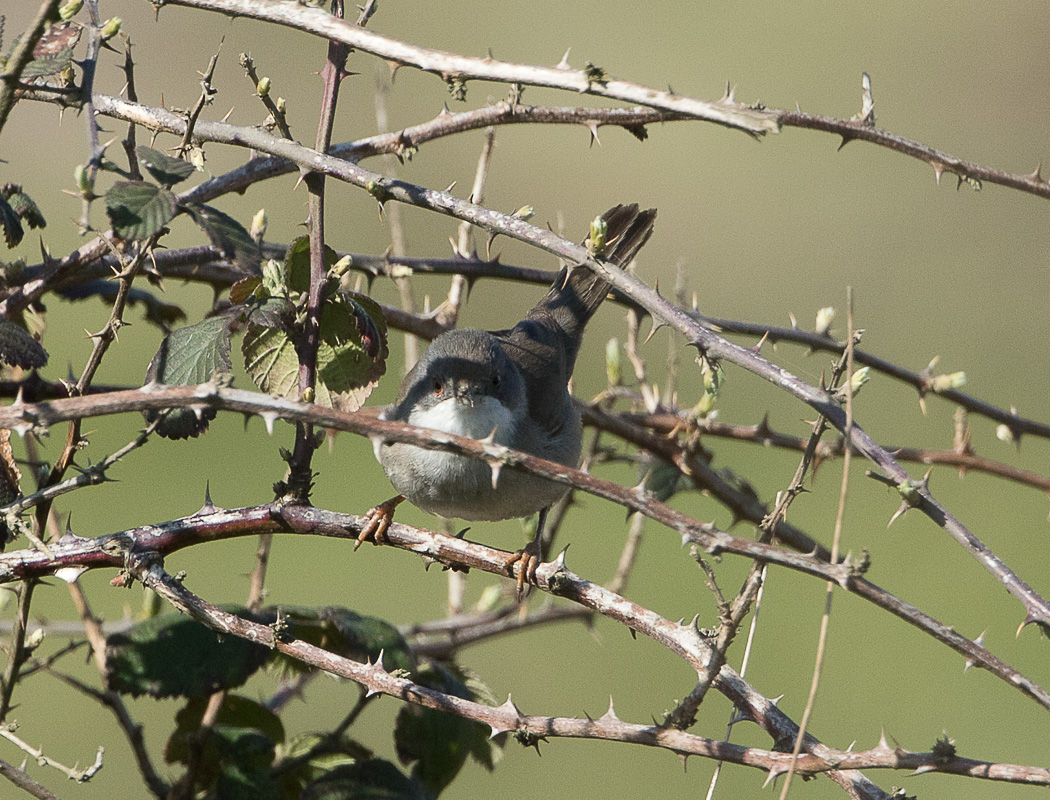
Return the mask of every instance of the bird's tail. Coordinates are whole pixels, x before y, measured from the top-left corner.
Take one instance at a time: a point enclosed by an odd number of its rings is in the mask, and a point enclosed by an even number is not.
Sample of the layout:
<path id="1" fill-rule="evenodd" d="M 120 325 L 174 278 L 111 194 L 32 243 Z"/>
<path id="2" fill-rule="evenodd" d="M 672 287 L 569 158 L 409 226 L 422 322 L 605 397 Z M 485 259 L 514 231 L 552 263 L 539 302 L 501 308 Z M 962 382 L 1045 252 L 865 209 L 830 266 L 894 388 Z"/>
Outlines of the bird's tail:
<path id="1" fill-rule="evenodd" d="M 540 305 L 555 318 L 559 325 L 572 340 L 579 341 L 584 326 L 596 311 L 610 290 L 610 284 L 585 267 L 575 267 L 563 270 Z M 601 216 L 606 225 L 605 245 L 599 258 L 622 269 L 628 265 L 652 234 L 656 213 L 655 209 L 640 211 L 638 204 L 616 205 Z"/>

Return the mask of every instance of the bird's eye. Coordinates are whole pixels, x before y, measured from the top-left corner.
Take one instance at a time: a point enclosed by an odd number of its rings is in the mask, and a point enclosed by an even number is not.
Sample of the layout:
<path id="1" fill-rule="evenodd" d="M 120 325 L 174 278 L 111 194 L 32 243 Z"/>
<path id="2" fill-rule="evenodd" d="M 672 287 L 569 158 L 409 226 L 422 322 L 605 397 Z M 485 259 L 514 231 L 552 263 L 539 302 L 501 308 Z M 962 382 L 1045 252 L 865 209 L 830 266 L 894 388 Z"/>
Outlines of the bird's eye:
<path id="1" fill-rule="evenodd" d="M 500 378 L 498 374 L 494 374 L 492 378 L 492 385 L 495 389 L 499 388 L 501 383 Z"/>
<path id="2" fill-rule="evenodd" d="M 444 388 L 440 379 L 436 378 L 433 381 L 433 385 L 432 389 L 435 396 L 440 396 L 443 394 Z"/>

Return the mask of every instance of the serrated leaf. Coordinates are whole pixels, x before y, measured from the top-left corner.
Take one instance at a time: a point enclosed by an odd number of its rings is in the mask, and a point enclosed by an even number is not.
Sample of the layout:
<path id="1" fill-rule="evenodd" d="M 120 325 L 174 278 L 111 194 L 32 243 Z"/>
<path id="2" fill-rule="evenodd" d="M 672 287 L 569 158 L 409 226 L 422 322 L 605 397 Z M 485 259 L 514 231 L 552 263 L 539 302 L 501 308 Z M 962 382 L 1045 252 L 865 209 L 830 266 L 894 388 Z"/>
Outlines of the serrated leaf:
<path id="1" fill-rule="evenodd" d="M 259 272 L 261 260 L 261 249 L 259 243 L 254 240 L 244 226 L 231 216 L 213 207 L 201 204 L 190 204 L 185 207 L 188 212 L 207 235 L 212 245 L 221 251 L 224 256 L 246 272 Z"/>
<path id="2" fill-rule="evenodd" d="M 395 626 L 379 618 L 361 615 L 349 609 L 338 607 L 319 607 L 281 606 L 278 613 L 286 622 L 291 635 L 328 651 L 360 662 L 377 660 L 382 652 L 384 669 L 414 671 L 416 664 L 412 652 L 404 638 Z M 275 660 L 288 669 L 295 671 L 306 669 L 302 662 L 288 659 L 275 653 Z M 276 617 L 279 607 L 269 607 L 263 611 Z"/>
<path id="3" fill-rule="evenodd" d="M 106 655 L 107 671 L 105 677 L 107 689 L 132 696 L 147 694 L 156 698 L 176 696 L 189 697 L 203 697 L 222 689 L 231 689 L 242 685 L 264 663 L 270 652 L 268 648 L 234 636 L 221 637 L 215 632 L 193 619 L 177 615 L 165 615 L 136 624 L 127 630 L 107 637 Z M 250 615 L 244 608 L 226 607 L 227 611 L 249 619 Z"/>
<path id="4" fill-rule="evenodd" d="M 249 276 L 236 282 L 231 286 L 229 297 L 231 303 L 238 304 L 246 302 L 261 284 L 262 280 L 261 276 Z"/>
<path id="5" fill-rule="evenodd" d="M 298 359 L 294 345 L 284 330 L 248 323 L 241 345 L 245 369 L 255 385 L 265 393 L 298 400 Z"/>
<path id="6" fill-rule="evenodd" d="M 169 156 L 161 151 L 141 144 L 136 149 L 136 154 L 139 161 L 151 176 L 161 184 L 168 188 L 184 180 L 194 173 L 195 169 L 191 163 L 185 160 Z"/>
<path id="7" fill-rule="evenodd" d="M 233 321 L 231 316 L 223 315 L 206 319 L 194 325 L 176 330 L 166 336 L 147 370 L 146 383 L 153 381 L 167 385 L 195 385 L 209 381 L 217 374 L 228 374 L 232 366 L 230 358 L 230 327 Z M 198 414 L 191 409 L 174 409 L 169 411 L 156 431 L 165 438 L 178 439 L 199 436 L 216 414 L 215 409 L 205 409 Z M 150 412 L 146 416 L 151 422 L 160 412 Z"/>
<path id="8" fill-rule="evenodd" d="M 372 759 L 337 768 L 307 785 L 299 796 L 299 800 L 429 800 L 423 788 L 406 776 L 391 762 L 381 759 Z"/>
<path id="9" fill-rule="evenodd" d="M 72 63 L 73 55 L 73 49 L 65 49 L 52 54 L 37 57 L 27 64 L 21 76 L 26 80 L 30 80 L 58 75 Z"/>
<path id="10" fill-rule="evenodd" d="M 6 364 L 20 367 L 24 369 L 33 369 L 45 366 L 48 360 L 48 355 L 46 351 L 38 341 L 22 327 L 4 317 L 0 317 L 0 361 Z"/>
<path id="11" fill-rule="evenodd" d="M 138 181 L 122 181 L 115 184 L 105 194 L 106 211 L 115 233 L 123 239 L 146 239 L 158 232 L 174 218 L 177 206 L 175 195 L 169 190 L 154 184 Z"/>
<path id="12" fill-rule="evenodd" d="M 2 228 L 4 240 L 8 248 L 15 248 L 22 240 L 24 233 L 19 216 L 6 199 L 0 196 L 0 228 Z"/>
<path id="13" fill-rule="evenodd" d="M 186 314 L 178 305 L 166 303 L 147 290 L 132 287 L 127 296 L 127 302 L 131 305 L 142 305 L 145 310 L 145 319 L 159 327 L 167 333 L 171 325 L 186 318 Z M 55 290 L 57 294 L 64 299 L 75 301 L 96 297 L 105 300 L 111 300 L 116 297 L 119 287 L 116 283 L 103 279 L 97 279 Z"/>
<path id="14" fill-rule="evenodd" d="M 9 184 L 4 189 L 3 195 L 15 213 L 28 224 L 31 229 L 46 228 L 46 220 L 39 208 L 29 195 L 16 186 Z"/>
<path id="15" fill-rule="evenodd" d="M 489 730 L 487 726 L 455 715 L 413 705 L 405 705 L 399 711 L 395 725 L 395 746 L 399 758 L 405 765 L 412 764 L 412 776 L 427 788 L 428 792 L 435 797 L 453 781 L 470 754 L 487 753 L 493 745 L 489 742 Z M 475 696 L 462 675 L 457 673 L 454 667 L 435 666 L 414 675 L 414 680 L 421 685 L 464 699 L 474 700 Z M 491 769 L 492 759 L 481 758 L 482 763 Z"/>
<path id="16" fill-rule="evenodd" d="M 388 353 L 385 321 L 377 303 L 357 293 L 340 293 L 325 305 L 322 319 L 317 364 L 317 378 L 316 395 L 318 404 L 346 411 L 356 411 L 361 407 L 385 371 Z"/>

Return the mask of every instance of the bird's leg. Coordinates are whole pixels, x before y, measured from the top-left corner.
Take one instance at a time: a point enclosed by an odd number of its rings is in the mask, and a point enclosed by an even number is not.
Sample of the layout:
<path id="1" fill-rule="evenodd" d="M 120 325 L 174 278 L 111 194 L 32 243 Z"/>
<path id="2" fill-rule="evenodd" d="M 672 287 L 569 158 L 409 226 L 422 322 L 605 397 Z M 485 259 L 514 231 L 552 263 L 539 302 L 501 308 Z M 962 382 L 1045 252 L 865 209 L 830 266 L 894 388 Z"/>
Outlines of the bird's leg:
<path id="1" fill-rule="evenodd" d="M 392 521 L 396 507 L 406 500 L 405 496 L 400 494 L 370 509 L 365 516 L 366 521 L 361 530 L 354 546 L 355 551 L 366 541 L 371 541 L 375 544 L 381 544 L 386 542 L 386 532 Z"/>
<path id="2" fill-rule="evenodd" d="M 516 595 L 519 602 L 523 599 L 525 582 L 537 586 L 536 570 L 542 562 L 542 538 L 549 507 L 545 507 L 539 511 L 537 529 L 534 537 L 530 543 L 524 548 L 514 552 L 506 565 L 507 575 L 514 575 L 514 565 L 519 564 Z"/>

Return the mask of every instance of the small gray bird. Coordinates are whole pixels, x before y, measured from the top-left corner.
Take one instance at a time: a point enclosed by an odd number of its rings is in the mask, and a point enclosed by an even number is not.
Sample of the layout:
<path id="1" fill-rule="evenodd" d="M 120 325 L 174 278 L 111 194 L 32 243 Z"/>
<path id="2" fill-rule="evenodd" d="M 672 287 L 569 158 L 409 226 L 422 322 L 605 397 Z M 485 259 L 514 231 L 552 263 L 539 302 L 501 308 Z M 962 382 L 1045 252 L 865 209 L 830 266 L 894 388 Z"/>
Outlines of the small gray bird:
<path id="1" fill-rule="evenodd" d="M 395 403 L 383 410 L 380 417 L 480 440 L 491 435 L 494 442 L 575 468 L 580 457 L 582 429 L 580 416 L 567 389 L 586 325 L 608 293 L 610 285 L 586 268 L 563 269 L 546 296 L 513 329 L 500 331 L 464 329 L 441 333 L 403 381 Z M 526 580 L 534 584 L 547 509 L 568 491 L 565 486 L 526 472 L 501 470 L 494 488 L 492 470 L 485 461 L 401 443 L 384 443 L 377 448 L 377 458 L 400 495 L 372 509 L 356 545 L 370 539 L 382 542 L 396 506 L 405 499 L 433 514 L 467 520 L 501 520 L 541 513 L 535 539 L 508 562 L 508 575 L 519 561 L 518 586 L 519 597 Z M 605 224 L 605 243 L 599 257 L 623 269 L 651 236 L 656 212 L 633 205 L 614 206 L 601 217 Z"/>

